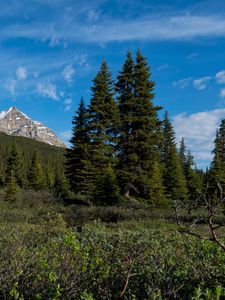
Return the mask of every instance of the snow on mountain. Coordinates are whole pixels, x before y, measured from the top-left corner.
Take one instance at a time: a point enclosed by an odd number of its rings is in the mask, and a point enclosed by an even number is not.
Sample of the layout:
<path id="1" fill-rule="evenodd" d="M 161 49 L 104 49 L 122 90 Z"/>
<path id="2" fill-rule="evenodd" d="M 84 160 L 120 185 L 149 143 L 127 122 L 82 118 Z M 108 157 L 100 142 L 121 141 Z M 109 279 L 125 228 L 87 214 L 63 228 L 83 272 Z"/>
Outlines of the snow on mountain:
<path id="1" fill-rule="evenodd" d="M 0 112 L 0 131 L 13 136 L 21 136 L 31 138 L 52 145 L 60 147 L 66 147 L 65 145 L 57 136 L 53 131 L 45 126 L 40 122 L 31 120 L 27 115 L 20 111 L 16 107 L 12 107 L 5 111 Z"/>

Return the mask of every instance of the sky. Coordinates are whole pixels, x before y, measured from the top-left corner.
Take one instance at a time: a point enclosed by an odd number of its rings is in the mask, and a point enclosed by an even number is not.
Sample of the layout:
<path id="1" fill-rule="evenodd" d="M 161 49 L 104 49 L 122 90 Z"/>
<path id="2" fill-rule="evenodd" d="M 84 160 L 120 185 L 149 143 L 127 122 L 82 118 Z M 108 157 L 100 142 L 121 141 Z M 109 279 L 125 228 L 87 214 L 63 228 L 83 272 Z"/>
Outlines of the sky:
<path id="1" fill-rule="evenodd" d="M 204 168 L 210 164 L 212 148 L 216 130 L 222 118 L 225 118 L 225 0 L 219 0 L 87 0 L 0 0 L 0 112 L 14 105 L 33 119 L 40 121 L 52 129 L 66 142 L 70 138 L 72 118 L 82 95 L 87 105 L 90 101 L 92 81 L 99 69 L 102 60 L 106 59 L 114 80 L 121 68 L 128 50 L 135 56 L 138 49 L 147 57 L 151 70 L 151 79 L 156 82 L 154 104 L 163 106 L 160 116 L 167 110 L 176 131 L 177 141 L 184 137 L 187 146 L 192 152 L 199 168 Z"/>

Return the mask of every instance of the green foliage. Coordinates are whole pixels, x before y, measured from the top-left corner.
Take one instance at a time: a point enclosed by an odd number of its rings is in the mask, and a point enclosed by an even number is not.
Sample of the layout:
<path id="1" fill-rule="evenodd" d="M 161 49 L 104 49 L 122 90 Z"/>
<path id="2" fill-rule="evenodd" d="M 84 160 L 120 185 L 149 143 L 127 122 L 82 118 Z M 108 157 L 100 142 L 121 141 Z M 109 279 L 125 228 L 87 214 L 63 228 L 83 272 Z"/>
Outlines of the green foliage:
<path id="1" fill-rule="evenodd" d="M 103 170 L 103 173 L 99 176 L 99 180 L 97 183 L 96 189 L 94 197 L 96 198 L 95 203 L 103 205 L 114 205 L 118 203 L 120 198 L 119 189 L 116 176 L 111 166 L 110 165 L 107 169 Z"/>
<path id="2" fill-rule="evenodd" d="M 163 183 L 162 173 L 161 166 L 156 160 L 153 164 L 152 176 L 150 177 L 149 182 L 149 198 L 152 203 L 157 206 L 164 206 L 168 203 L 167 202 L 165 194 L 165 189 Z"/>
<path id="3" fill-rule="evenodd" d="M 217 131 L 216 136 L 214 143 L 214 147 L 213 154 L 214 154 L 213 159 L 209 172 L 209 177 L 210 189 L 211 193 L 215 193 L 219 194 L 220 192 L 217 187 L 217 182 L 219 182 L 224 190 L 225 190 L 225 150 L 224 152 L 225 146 L 225 119 L 223 119 Z"/>
<path id="4" fill-rule="evenodd" d="M 29 173 L 28 177 L 28 181 L 29 187 L 30 187 L 36 190 L 44 188 L 45 180 L 43 171 L 39 155 L 38 151 L 35 151 L 34 155 L 33 155 Z"/>
<path id="5" fill-rule="evenodd" d="M 122 70 L 119 75 L 116 87 L 118 94 L 118 98 L 120 113 L 120 127 L 118 149 L 119 162 L 118 171 L 119 176 L 122 186 L 133 185 L 139 192 L 142 197 L 148 197 L 149 183 L 149 179 L 152 175 L 153 169 L 153 162 L 159 158 L 160 130 L 160 123 L 158 119 L 157 112 L 160 108 L 153 105 L 152 101 L 154 97 L 153 91 L 155 83 L 150 79 L 151 75 L 149 66 L 146 59 L 142 55 L 140 51 L 138 51 L 135 64 L 132 59 L 130 52 L 128 52 L 127 57 Z"/>
<path id="6" fill-rule="evenodd" d="M 175 225 L 161 220 L 155 220 L 151 218 L 136 222 L 121 222 L 105 225 L 99 222 L 84 224 L 81 231 L 77 232 L 76 227 L 71 227 L 66 224 L 62 216 L 66 213 L 65 208 L 49 202 L 42 203 L 50 197 L 46 194 L 42 194 L 42 201 L 39 192 L 32 191 L 32 194 L 22 195 L 27 199 L 34 200 L 34 208 L 22 201 L 21 208 L 16 207 L 8 202 L 0 201 L 0 211 L 1 215 L 0 230 L 0 299 L 55 299 L 59 300 L 82 299 L 144 299 L 224 299 L 224 288 L 225 254 L 215 244 L 208 241 L 199 241 L 192 237 L 182 236 L 176 232 Z M 118 213 L 122 209 L 118 207 Z M 74 207 L 74 212 L 78 211 Z"/>
<path id="7" fill-rule="evenodd" d="M 25 177 L 23 158 L 21 153 L 16 143 L 14 141 L 11 146 L 11 150 L 8 158 L 6 162 L 6 168 L 5 172 L 6 178 L 6 182 L 8 182 L 12 176 L 11 176 L 13 172 L 15 178 L 18 185 L 23 186 Z"/>
<path id="8" fill-rule="evenodd" d="M 11 171 L 8 175 L 6 184 L 5 193 L 4 197 L 6 201 L 8 201 L 14 203 L 18 201 L 20 193 L 20 189 L 17 183 L 16 177 L 14 175 L 14 171 Z"/>
<path id="9" fill-rule="evenodd" d="M 71 189 L 76 193 L 78 192 L 85 193 L 92 188 L 82 184 L 87 181 L 87 174 L 83 171 L 87 168 L 88 160 L 88 154 L 89 138 L 88 134 L 87 121 L 88 117 L 87 110 L 82 97 L 81 99 L 77 113 L 73 119 L 72 123 L 73 125 L 73 133 L 72 137 L 70 141 L 72 145 L 71 149 L 67 149 L 66 156 L 66 175 L 69 181 Z M 90 172 L 90 170 L 87 171 Z"/>
<path id="10" fill-rule="evenodd" d="M 186 183 L 182 167 L 181 161 L 179 158 L 176 147 L 174 130 L 170 122 L 168 117 L 168 113 L 166 112 L 164 121 L 163 126 L 163 139 L 162 152 L 162 156 L 161 156 L 164 169 L 164 173 L 163 175 L 164 179 L 164 183 L 168 196 L 173 200 L 187 200 L 187 190 Z"/>

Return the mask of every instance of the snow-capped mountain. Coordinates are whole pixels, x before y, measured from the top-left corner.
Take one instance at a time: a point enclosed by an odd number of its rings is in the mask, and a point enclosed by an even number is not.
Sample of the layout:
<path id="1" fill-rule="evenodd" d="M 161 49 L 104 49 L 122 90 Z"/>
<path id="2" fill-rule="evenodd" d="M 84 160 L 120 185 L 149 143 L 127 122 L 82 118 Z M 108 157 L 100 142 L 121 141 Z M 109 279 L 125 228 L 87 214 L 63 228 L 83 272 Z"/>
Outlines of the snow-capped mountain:
<path id="1" fill-rule="evenodd" d="M 12 107 L 5 111 L 0 112 L 0 131 L 13 136 L 21 136 L 34 139 L 52 145 L 60 147 L 66 147 L 64 143 L 60 140 L 52 130 L 46 127 L 41 123 L 37 121 L 34 121 L 15 107 Z"/>

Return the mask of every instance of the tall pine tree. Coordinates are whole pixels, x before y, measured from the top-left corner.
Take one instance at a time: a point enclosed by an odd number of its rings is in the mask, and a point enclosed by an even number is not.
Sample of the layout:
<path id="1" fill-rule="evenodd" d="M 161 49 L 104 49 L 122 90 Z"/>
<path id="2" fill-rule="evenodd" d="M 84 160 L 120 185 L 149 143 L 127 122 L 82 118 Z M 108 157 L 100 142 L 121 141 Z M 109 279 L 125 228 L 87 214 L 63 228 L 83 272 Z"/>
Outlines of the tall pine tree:
<path id="1" fill-rule="evenodd" d="M 223 189 L 223 193 L 225 194 L 225 119 L 223 119 L 217 131 L 216 136 L 214 143 L 213 158 L 209 172 L 209 176 L 210 188 L 211 191 L 217 191 L 217 184 L 220 183 Z"/>
<path id="2" fill-rule="evenodd" d="M 88 119 L 88 130 L 90 138 L 90 145 L 88 149 L 88 157 L 90 157 L 90 162 L 86 165 L 94 174 L 92 182 L 94 185 L 96 190 L 94 194 L 96 195 L 100 193 L 98 190 L 100 187 L 98 182 L 108 176 L 108 168 L 112 166 L 112 168 L 114 167 L 116 162 L 115 155 L 115 147 L 118 123 L 118 113 L 117 106 L 114 100 L 114 87 L 110 72 L 105 61 L 103 61 L 100 69 L 93 81 L 92 91 L 92 95 L 88 111 L 89 114 Z"/>
<path id="3" fill-rule="evenodd" d="M 168 114 L 166 111 L 163 126 L 163 134 L 162 157 L 162 161 L 164 169 L 164 184 L 167 193 L 167 197 L 172 200 L 187 200 L 187 190 L 186 183 L 182 168 L 181 161 L 178 155 L 175 140 L 175 134 L 172 126 L 169 120 Z"/>
<path id="4" fill-rule="evenodd" d="M 71 190 L 76 193 L 80 193 L 89 197 L 93 191 L 93 185 L 91 182 L 94 175 L 91 171 L 92 167 L 92 163 L 90 161 L 90 140 L 88 130 L 88 112 L 85 106 L 83 98 L 81 98 L 80 102 L 79 107 L 72 121 L 73 127 L 72 137 L 70 141 L 72 145 L 71 149 L 67 149 L 66 156 L 66 175 L 69 181 L 70 186 Z"/>
<path id="5" fill-rule="evenodd" d="M 152 101 L 154 97 L 153 91 L 155 84 L 150 78 L 151 76 L 150 67 L 140 51 L 138 51 L 135 64 L 132 59 L 130 52 L 128 52 L 127 57 L 119 76 L 116 85 L 118 96 L 118 100 L 121 118 L 118 150 L 119 162 L 119 179 L 126 191 L 128 186 L 134 186 L 139 192 L 141 197 L 149 197 L 149 178 L 152 177 L 154 161 L 159 160 L 160 128 L 157 112 L 161 107 L 154 106 Z"/>

